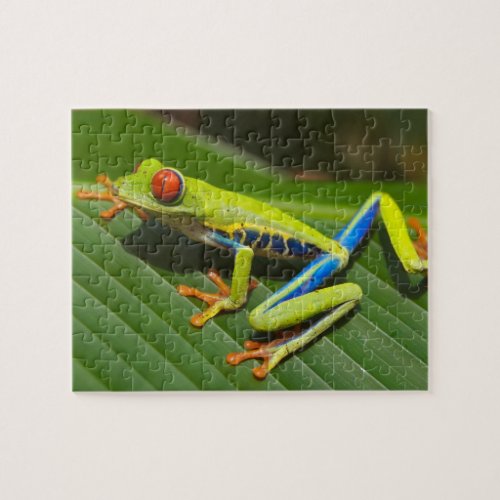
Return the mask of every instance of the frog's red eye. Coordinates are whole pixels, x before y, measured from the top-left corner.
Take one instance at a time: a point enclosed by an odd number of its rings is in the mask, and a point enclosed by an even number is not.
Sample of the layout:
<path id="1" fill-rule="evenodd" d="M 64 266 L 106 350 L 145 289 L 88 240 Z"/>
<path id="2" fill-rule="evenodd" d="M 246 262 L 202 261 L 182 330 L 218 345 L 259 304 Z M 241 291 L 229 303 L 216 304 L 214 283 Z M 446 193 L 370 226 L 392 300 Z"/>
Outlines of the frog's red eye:
<path id="1" fill-rule="evenodd" d="M 168 168 L 164 168 L 155 173 L 151 182 L 151 191 L 155 198 L 166 203 L 172 203 L 179 199 L 184 190 L 184 181 L 181 175 L 177 172 Z"/>

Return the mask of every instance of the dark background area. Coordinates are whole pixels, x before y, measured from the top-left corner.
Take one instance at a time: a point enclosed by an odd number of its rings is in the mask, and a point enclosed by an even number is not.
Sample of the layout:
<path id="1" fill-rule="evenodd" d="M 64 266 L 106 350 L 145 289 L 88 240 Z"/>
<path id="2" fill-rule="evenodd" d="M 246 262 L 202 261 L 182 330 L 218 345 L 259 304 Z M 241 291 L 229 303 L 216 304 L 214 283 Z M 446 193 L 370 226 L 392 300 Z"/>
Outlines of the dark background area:
<path id="1" fill-rule="evenodd" d="M 226 143 L 263 159 L 275 167 L 282 167 L 291 173 L 312 179 L 359 180 L 392 180 L 425 181 L 427 173 L 427 111 L 423 109 L 300 109 L 261 109 L 234 110 L 224 109 L 209 109 L 205 110 L 166 110 L 158 111 L 166 122 L 188 127 L 192 133 L 209 136 L 211 141 Z"/>

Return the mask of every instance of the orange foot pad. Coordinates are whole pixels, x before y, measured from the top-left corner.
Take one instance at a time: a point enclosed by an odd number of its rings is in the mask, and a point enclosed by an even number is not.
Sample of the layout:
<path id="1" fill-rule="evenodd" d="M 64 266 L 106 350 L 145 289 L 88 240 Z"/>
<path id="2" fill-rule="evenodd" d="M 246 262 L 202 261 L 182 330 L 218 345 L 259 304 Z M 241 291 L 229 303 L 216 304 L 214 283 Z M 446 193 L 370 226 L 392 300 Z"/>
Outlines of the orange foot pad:
<path id="1" fill-rule="evenodd" d="M 270 342 L 265 343 L 248 340 L 244 342 L 244 347 L 247 351 L 229 353 L 226 357 L 227 363 L 234 366 L 246 360 L 259 358 L 263 359 L 263 363 L 259 366 L 252 369 L 252 372 L 257 379 L 261 380 L 265 378 L 270 371 L 269 364 L 273 354 L 284 344 L 296 335 L 300 329 L 300 325 L 298 325 L 291 331 L 286 331 L 281 334 L 280 337 Z"/>
<path id="2" fill-rule="evenodd" d="M 417 239 L 412 242 L 418 254 L 421 259 L 427 260 L 428 256 L 428 246 L 427 235 L 424 229 L 416 217 L 410 217 L 407 221 L 409 227 L 415 231 L 417 235 Z"/>
<path id="3" fill-rule="evenodd" d="M 252 369 L 252 372 L 257 379 L 261 380 L 265 378 L 269 372 L 269 361 L 272 354 L 272 348 L 277 342 L 281 344 L 282 340 L 264 343 L 249 341 L 244 342 L 244 347 L 250 350 L 239 352 L 235 352 L 229 353 L 226 357 L 227 363 L 234 366 L 246 360 L 251 359 L 259 358 L 263 359 L 263 363 L 259 366 Z"/>

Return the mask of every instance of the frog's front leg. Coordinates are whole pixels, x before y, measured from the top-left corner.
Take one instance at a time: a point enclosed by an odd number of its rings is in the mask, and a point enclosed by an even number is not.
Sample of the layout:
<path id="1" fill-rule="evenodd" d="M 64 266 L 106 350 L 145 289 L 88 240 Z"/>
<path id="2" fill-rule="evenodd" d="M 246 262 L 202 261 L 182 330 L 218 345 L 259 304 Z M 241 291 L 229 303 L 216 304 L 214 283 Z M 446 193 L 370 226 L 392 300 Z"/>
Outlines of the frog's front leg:
<path id="1" fill-rule="evenodd" d="M 81 190 L 76 193 L 78 198 L 84 200 L 94 200 L 109 201 L 113 203 L 112 207 L 99 213 L 101 217 L 107 219 L 112 219 L 120 212 L 129 206 L 129 205 L 119 198 L 117 191 L 112 181 L 104 174 L 99 174 L 96 178 L 96 182 L 102 185 L 106 188 L 106 192 L 96 192 Z M 147 221 L 149 217 L 143 210 L 137 207 L 133 207 L 135 212 L 143 221 Z"/>
<path id="2" fill-rule="evenodd" d="M 240 244 L 222 236 L 217 233 L 210 233 L 206 242 L 235 250 L 235 261 L 232 279 L 231 286 L 226 285 L 219 274 L 214 270 L 209 271 L 208 276 L 218 287 L 220 293 L 206 293 L 194 288 L 184 285 L 180 285 L 176 288 L 180 294 L 184 296 L 194 296 L 208 303 L 209 307 L 200 313 L 194 315 L 191 319 L 191 323 L 196 326 L 201 327 L 211 318 L 223 311 L 233 311 L 239 309 L 246 303 L 248 290 L 251 290 L 257 286 L 257 282 L 250 279 L 250 274 L 253 257 L 253 249 Z"/>

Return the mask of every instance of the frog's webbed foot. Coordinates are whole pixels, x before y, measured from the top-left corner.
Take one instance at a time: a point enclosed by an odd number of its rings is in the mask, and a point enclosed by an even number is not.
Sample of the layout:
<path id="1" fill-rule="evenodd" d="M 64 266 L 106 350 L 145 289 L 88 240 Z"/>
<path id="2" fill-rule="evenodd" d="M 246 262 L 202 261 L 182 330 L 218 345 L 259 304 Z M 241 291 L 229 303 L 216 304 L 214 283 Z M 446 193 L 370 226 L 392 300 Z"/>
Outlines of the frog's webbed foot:
<path id="1" fill-rule="evenodd" d="M 210 306 L 202 312 L 194 315 L 191 319 L 191 323 L 195 326 L 201 327 L 209 319 L 215 316 L 220 312 L 239 309 L 244 304 L 235 304 L 230 298 L 231 289 L 223 280 L 219 274 L 215 269 L 210 269 L 206 276 L 219 288 L 219 293 L 207 293 L 195 288 L 184 285 L 180 285 L 176 288 L 181 296 L 190 296 L 195 297 L 207 303 Z M 248 287 L 248 291 L 253 290 L 259 283 L 255 280 L 251 278 Z"/>
<path id="2" fill-rule="evenodd" d="M 412 217 L 407 220 L 408 225 L 416 234 L 416 239 L 412 242 L 418 255 L 422 260 L 422 261 L 427 262 L 428 256 L 428 248 L 427 235 L 424 229 L 416 217 Z"/>
<path id="3" fill-rule="evenodd" d="M 259 342 L 250 340 L 244 341 L 244 347 L 247 351 L 229 353 L 226 357 L 227 363 L 234 366 L 246 360 L 259 358 L 264 360 L 262 364 L 252 369 L 253 375 L 260 380 L 264 379 L 272 368 L 282 359 L 282 346 L 291 339 L 299 335 L 301 329 L 301 325 L 296 325 L 292 331 L 282 331 L 278 338 L 270 342 Z"/>
<path id="4" fill-rule="evenodd" d="M 100 212 L 100 217 L 107 219 L 111 219 L 120 212 L 129 206 L 117 196 L 112 181 L 105 174 L 101 174 L 96 177 L 96 182 L 106 187 L 106 192 L 96 192 L 80 190 L 76 194 L 79 199 L 86 200 L 98 200 L 109 201 L 113 203 L 113 206 L 109 209 Z M 141 219 L 147 221 L 148 217 L 144 211 L 138 208 L 134 207 L 134 210 Z"/>

